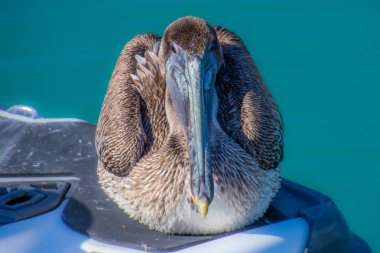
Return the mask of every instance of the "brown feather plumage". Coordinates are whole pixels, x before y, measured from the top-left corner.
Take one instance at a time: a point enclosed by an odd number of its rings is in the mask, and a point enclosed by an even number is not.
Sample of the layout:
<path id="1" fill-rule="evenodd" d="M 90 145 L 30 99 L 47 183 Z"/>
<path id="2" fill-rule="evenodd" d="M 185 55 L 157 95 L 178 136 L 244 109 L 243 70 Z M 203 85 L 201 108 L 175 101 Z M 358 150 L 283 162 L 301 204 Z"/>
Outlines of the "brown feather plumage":
<path id="1" fill-rule="evenodd" d="M 214 233 L 233 230 L 248 225 L 263 214 L 279 187 L 279 171 L 277 167 L 280 161 L 283 129 L 281 117 L 277 107 L 240 38 L 226 29 L 211 26 L 201 19 L 188 17 L 176 21 L 166 30 L 162 41 L 157 35 L 147 34 L 137 36 L 126 45 L 121 54 L 114 70 L 100 116 L 96 136 L 96 144 L 99 157 L 98 173 L 99 181 L 108 195 L 133 218 L 139 220 L 153 229 L 170 233 L 188 233 L 195 234 Z M 223 52 L 224 66 L 220 70 L 215 84 L 219 100 L 218 120 L 221 128 L 216 130 L 215 137 L 211 144 L 211 158 L 215 184 L 215 197 L 205 221 L 200 216 L 191 199 L 190 187 L 189 148 L 182 132 L 173 130 L 176 120 L 164 78 L 169 39 L 186 46 L 183 49 L 202 52 L 208 41 L 215 39 L 219 50 Z M 156 43 L 161 43 L 158 57 L 153 51 Z"/>

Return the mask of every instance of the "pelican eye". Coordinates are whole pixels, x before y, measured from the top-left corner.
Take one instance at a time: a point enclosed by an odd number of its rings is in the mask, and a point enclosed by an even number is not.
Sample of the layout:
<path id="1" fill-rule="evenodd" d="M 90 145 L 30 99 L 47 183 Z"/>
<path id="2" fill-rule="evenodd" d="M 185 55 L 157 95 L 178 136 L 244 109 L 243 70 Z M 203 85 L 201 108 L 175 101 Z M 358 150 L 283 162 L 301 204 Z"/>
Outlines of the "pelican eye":
<path id="1" fill-rule="evenodd" d="M 170 51 L 175 54 L 179 53 L 178 52 L 177 48 L 176 47 L 172 41 L 170 44 Z"/>

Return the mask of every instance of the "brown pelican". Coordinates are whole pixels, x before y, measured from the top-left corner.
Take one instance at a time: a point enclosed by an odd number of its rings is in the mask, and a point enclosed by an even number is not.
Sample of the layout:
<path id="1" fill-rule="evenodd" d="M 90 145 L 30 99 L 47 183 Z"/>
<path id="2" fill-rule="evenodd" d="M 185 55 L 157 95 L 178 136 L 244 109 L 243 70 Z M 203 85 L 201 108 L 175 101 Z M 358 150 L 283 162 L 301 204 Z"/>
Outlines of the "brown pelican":
<path id="1" fill-rule="evenodd" d="M 282 156 L 282 144 L 283 124 L 278 108 L 262 79 L 242 40 L 235 34 L 219 26 L 212 26 L 203 20 L 195 17 L 184 17 L 167 26 L 162 39 L 156 34 L 140 34 L 126 44 L 115 66 L 99 119 L 96 136 L 96 144 L 99 157 L 98 173 L 99 181 L 106 193 L 131 217 L 147 225 L 152 229 L 167 233 L 196 234 L 215 233 L 234 230 L 250 224 L 263 215 L 280 186 L 279 162 Z"/>

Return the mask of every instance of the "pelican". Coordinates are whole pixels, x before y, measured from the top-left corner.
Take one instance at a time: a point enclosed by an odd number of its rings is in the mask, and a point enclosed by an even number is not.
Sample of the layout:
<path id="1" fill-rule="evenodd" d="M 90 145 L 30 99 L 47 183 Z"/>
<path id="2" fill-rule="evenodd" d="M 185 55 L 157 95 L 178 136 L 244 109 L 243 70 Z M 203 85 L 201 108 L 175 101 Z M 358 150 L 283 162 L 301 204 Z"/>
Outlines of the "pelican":
<path id="1" fill-rule="evenodd" d="M 283 122 L 278 108 L 241 39 L 234 33 L 219 26 L 212 26 L 202 19 L 194 17 L 184 17 L 175 21 L 167 27 L 162 37 L 149 33 L 138 35 L 126 44 L 119 57 L 112 75 L 99 118 L 96 134 L 96 146 L 99 159 L 97 171 L 100 184 L 107 195 L 131 217 L 157 231 L 178 234 L 211 234 L 236 230 L 252 223 L 263 215 L 280 186 L 279 164 L 282 158 Z"/>

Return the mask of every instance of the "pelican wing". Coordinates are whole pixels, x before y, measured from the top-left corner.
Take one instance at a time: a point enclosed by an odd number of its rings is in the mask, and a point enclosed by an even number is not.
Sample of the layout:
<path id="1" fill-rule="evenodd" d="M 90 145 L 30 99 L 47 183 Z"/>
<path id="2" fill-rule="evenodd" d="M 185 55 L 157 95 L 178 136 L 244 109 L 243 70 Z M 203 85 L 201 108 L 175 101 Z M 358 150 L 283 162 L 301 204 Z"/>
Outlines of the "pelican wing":
<path id="1" fill-rule="evenodd" d="M 224 58 L 224 65 L 218 76 L 216 86 L 220 102 L 219 106 L 218 119 L 222 127 L 227 133 L 232 138 L 242 147 L 256 159 L 262 168 L 267 169 L 277 168 L 283 156 L 283 128 L 282 117 L 274 100 L 262 79 L 246 47 L 238 36 L 224 28 L 217 26 L 215 27 L 220 45 L 222 49 Z"/>
<path id="2" fill-rule="evenodd" d="M 152 59 L 148 57 L 151 61 L 148 63 L 144 57 L 148 51 L 153 51 L 155 45 L 160 39 L 159 35 L 149 34 L 143 34 L 137 36 L 127 43 L 120 55 L 113 72 L 100 114 L 96 134 L 96 147 L 99 159 L 105 169 L 117 175 L 126 175 L 129 171 L 136 163 L 152 144 L 152 131 L 147 111 L 147 104 L 155 103 L 148 99 L 150 103 L 146 103 L 140 94 L 141 88 L 136 84 L 141 84 L 139 77 L 142 75 L 150 80 L 155 77 L 149 75 L 149 71 L 140 74 L 141 69 L 148 70 L 152 67 Z M 161 92 L 158 98 L 157 94 L 145 94 L 143 95 L 150 96 L 163 100 Z M 147 92 L 153 89 L 144 88 Z"/>

